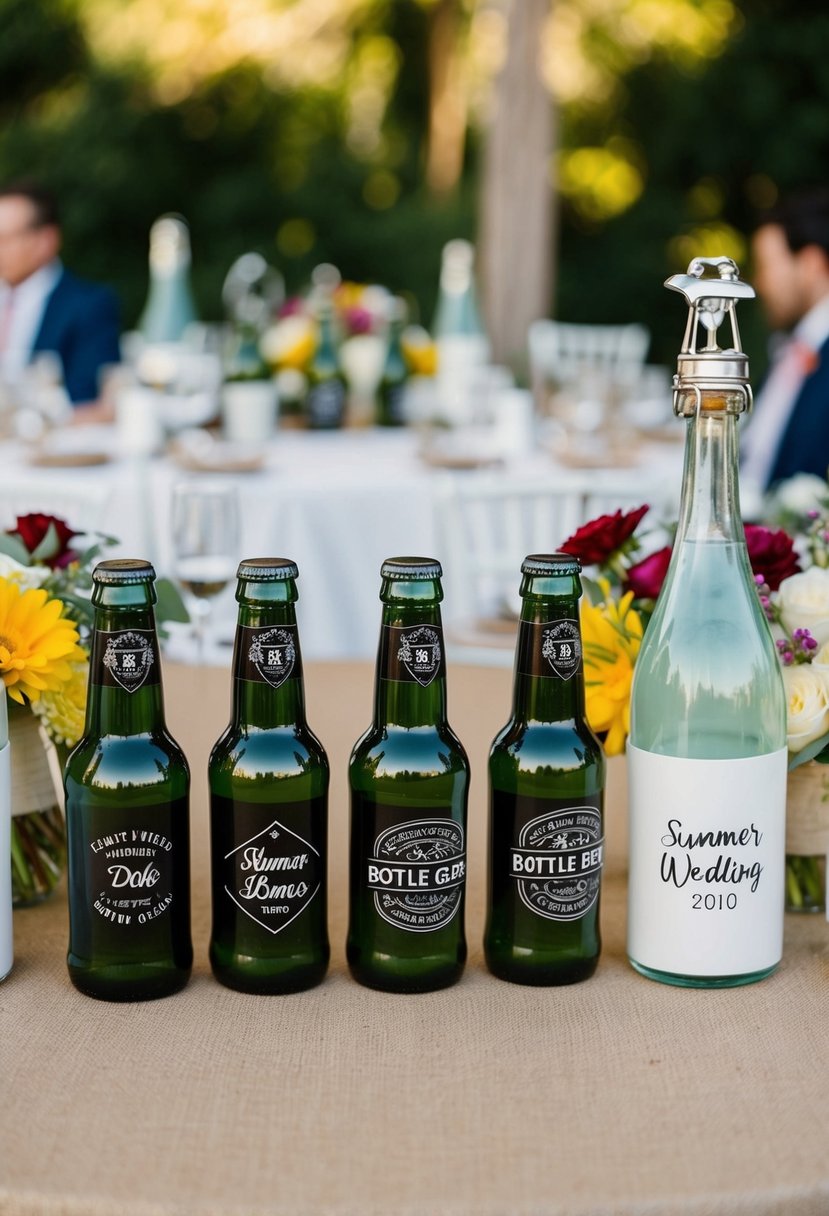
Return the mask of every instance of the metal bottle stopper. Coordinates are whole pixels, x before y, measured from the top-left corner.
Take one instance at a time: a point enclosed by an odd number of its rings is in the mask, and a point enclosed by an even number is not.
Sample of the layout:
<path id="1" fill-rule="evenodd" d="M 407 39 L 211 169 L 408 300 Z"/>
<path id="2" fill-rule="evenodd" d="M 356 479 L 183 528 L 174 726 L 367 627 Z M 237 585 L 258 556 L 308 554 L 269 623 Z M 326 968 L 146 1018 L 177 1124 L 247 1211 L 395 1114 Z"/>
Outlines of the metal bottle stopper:
<path id="1" fill-rule="evenodd" d="M 722 256 L 711 258 L 696 258 L 691 261 L 687 273 L 674 275 L 666 280 L 665 286 L 682 294 L 689 305 L 688 319 L 673 381 L 673 409 L 678 416 L 690 416 L 700 409 L 702 390 L 721 392 L 726 399 L 728 412 L 739 413 L 750 410 L 752 403 L 748 359 L 742 348 L 736 316 L 737 300 L 755 298 L 754 288 L 739 279 L 739 268 L 732 258 Z M 717 335 L 727 316 L 730 320 L 733 346 L 722 348 L 717 344 Z M 700 347 L 700 327 L 705 340 Z"/>

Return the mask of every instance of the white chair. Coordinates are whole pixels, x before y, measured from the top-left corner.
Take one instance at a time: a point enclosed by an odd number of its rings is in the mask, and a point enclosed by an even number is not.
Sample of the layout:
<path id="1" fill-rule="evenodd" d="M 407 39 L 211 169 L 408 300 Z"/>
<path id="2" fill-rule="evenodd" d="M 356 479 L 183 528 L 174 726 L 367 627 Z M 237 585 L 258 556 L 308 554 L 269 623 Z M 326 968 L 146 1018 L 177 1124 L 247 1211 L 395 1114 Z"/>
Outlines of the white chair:
<path id="1" fill-rule="evenodd" d="M 449 474 L 440 482 L 436 497 L 438 553 L 444 567 L 444 617 L 447 648 L 453 659 L 487 665 L 511 665 L 514 651 L 522 560 L 528 553 L 553 553 L 582 524 L 602 514 L 639 506 L 644 500 L 654 507 L 654 523 L 660 518 L 661 504 L 656 496 L 642 498 L 642 488 L 631 476 L 615 478 L 603 473 L 598 482 L 594 472 L 551 473 L 548 479 L 521 480 L 497 473 Z"/>
<path id="2" fill-rule="evenodd" d="M 609 325 L 574 324 L 544 319 L 531 323 L 528 333 L 530 366 L 533 388 L 539 405 L 543 406 L 547 385 L 571 384 L 591 374 L 601 374 L 623 389 L 635 384 L 642 372 L 650 341 L 649 329 L 639 324 Z"/>

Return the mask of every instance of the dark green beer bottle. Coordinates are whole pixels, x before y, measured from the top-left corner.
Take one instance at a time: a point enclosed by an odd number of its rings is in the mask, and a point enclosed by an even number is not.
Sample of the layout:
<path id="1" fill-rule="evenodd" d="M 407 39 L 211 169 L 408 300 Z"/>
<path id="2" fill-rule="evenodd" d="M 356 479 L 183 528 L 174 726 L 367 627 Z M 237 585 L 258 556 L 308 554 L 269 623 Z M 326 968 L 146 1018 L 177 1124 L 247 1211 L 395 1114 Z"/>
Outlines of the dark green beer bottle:
<path id="1" fill-rule="evenodd" d="M 383 369 L 378 391 L 378 424 L 382 426 L 400 426 L 405 423 L 404 408 L 404 400 L 409 373 L 403 351 L 401 338 L 407 315 L 406 304 L 402 298 L 396 297 L 391 302 L 389 312 L 389 328 L 388 345 Z"/>
<path id="2" fill-rule="evenodd" d="M 404 557 L 387 560 L 381 567 L 383 612 L 376 673 L 374 721 L 352 751 L 349 772 L 351 796 L 350 901 L 347 956 L 353 978 L 370 987 L 395 992 L 427 991 L 448 986 L 460 977 L 466 957 L 464 925 L 467 808 L 469 768 L 465 751 L 447 723 L 444 648 L 439 604 L 442 598 L 440 563 L 430 559 Z"/>
<path id="3" fill-rule="evenodd" d="M 595 970 L 600 950 L 599 901 L 603 844 L 603 799 L 605 764 L 602 749 L 585 718 L 584 683 L 578 604 L 581 593 L 579 561 L 567 554 L 528 556 L 522 564 L 522 606 L 516 655 L 513 716 L 493 742 L 489 757 L 490 813 L 488 905 L 484 944 L 488 967 L 498 978 L 530 985 L 560 985 L 587 979 Z"/>
<path id="4" fill-rule="evenodd" d="M 239 608 L 233 667 L 231 722 L 212 750 L 209 765 L 213 926 L 210 943 L 210 959 L 215 978 L 229 987 L 251 993 L 288 993 L 308 988 L 322 981 L 329 961 L 326 896 L 328 763 L 325 752 L 306 724 L 301 657 L 295 614 L 297 566 L 285 559 L 252 559 L 239 564 L 237 596 Z"/>
<path id="5" fill-rule="evenodd" d="M 316 349 L 308 368 L 308 391 L 306 401 L 306 416 L 309 427 L 313 429 L 335 429 L 343 425 L 346 403 L 346 386 L 344 376 L 340 366 L 335 335 L 333 298 L 329 289 L 319 287 L 316 309 L 318 317 L 318 340 Z"/>
<path id="6" fill-rule="evenodd" d="M 94 627 L 84 736 L 68 758 L 65 771 L 70 929 L 68 968 L 74 986 L 90 996 L 119 1001 L 150 999 L 176 992 L 186 984 L 191 968 L 189 849 L 189 770 L 184 755 L 165 727 L 159 653 L 154 620 L 154 569 L 148 561 L 112 560 L 99 563 L 93 573 Z"/>

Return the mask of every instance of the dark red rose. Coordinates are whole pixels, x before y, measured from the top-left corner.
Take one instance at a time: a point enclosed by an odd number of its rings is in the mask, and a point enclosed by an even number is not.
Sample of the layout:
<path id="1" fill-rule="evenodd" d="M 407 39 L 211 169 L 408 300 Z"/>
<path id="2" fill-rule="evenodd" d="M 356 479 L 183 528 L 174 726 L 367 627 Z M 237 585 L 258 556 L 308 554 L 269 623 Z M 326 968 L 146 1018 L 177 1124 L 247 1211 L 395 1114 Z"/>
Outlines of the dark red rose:
<path id="1" fill-rule="evenodd" d="M 54 569 L 68 566 L 78 555 L 70 548 L 69 541 L 79 533 L 70 529 L 64 520 L 47 514 L 34 513 L 17 517 L 15 529 L 9 529 L 9 534 L 18 536 L 30 554 L 34 553 L 45 537 L 51 525 L 54 525 L 57 541 L 57 547 L 55 552 L 42 559 L 42 563 Z"/>
<path id="2" fill-rule="evenodd" d="M 656 599 L 662 587 L 671 558 L 672 550 L 671 546 L 666 546 L 638 563 L 628 568 L 625 578 L 625 591 L 632 591 L 636 599 Z"/>
<path id="3" fill-rule="evenodd" d="M 750 562 L 755 575 L 761 575 L 771 591 L 776 591 L 784 580 L 801 569 L 797 555 L 794 550 L 792 538 L 783 530 L 773 531 L 762 526 L 747 524 L 744 529 Z"/>
<path id="4" fill-rule="evenodd" d="M 647 504 L 624 514 L 620 509 L 611 515 L 603 515 L 583 525 L 560 546 L 561 550 L 579 558 L 583 566 L 605 564 L 612 556 L 632 535 L 641 520 L 650 508 Z"/>

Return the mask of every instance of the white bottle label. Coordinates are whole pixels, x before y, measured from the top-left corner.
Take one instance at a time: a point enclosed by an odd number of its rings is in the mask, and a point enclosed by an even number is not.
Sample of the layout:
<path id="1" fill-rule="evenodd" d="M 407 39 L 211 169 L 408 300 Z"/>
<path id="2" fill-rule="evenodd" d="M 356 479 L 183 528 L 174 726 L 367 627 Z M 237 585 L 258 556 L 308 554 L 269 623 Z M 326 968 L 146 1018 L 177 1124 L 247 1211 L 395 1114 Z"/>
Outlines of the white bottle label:
<path id="1" fill-rule="evenodd" d="M 635 962 L 652 970 L 703 978 L 744 975 L 771 968 L 781 959 L 783 932 L 787 750 L 744 759 L 680 759 L 627 746 L 630 818 L 630 856 L 628 916 L 628 955 Z"/>
<path id="2" fill-rule="evenodd" d="M 12 942 L 11 842 L 10 747 L 8 743 L 0 749 L 0 979 L 6 976 L 12 968 L 13 955 Z M 0 695 L 6 696 L 5 691 L 0 685 Z"/>

